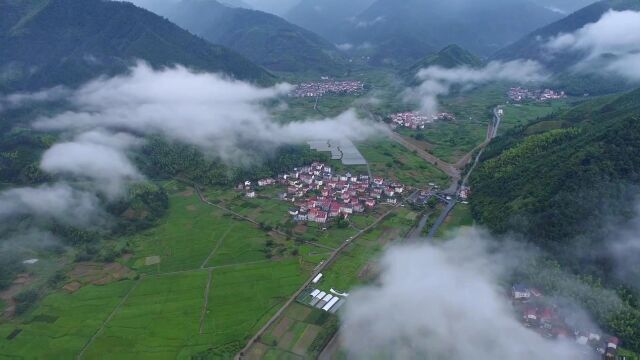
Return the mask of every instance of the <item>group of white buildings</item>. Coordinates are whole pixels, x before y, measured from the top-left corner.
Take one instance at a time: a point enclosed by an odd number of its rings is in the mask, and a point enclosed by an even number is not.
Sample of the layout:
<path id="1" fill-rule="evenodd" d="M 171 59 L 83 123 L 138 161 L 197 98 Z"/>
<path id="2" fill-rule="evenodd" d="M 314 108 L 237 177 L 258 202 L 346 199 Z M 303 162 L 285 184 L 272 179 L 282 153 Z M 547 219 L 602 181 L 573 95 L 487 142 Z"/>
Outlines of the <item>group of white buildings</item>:
<path id="1" fill-rule="evenodd" d="M 339 309 L 345 303 L 346 299 L 349 295 L 348 293 L 342 293 L 337 291 L 332 288 L 327 292 L 313 287 L 312 291 L 300 299 L 305 304 L 330 313 L 336 313 Z M 312 285 L 317 285 L 323 277 L 323 273 L 319 273 L 312 281 Z"/>
<path id="2" fill-rule="evenodd" d="M 433 123 L 440 120 L 455 120 L 455 116 L 453 114 L 444 112 L 438 113 L 431 115 L 427 115 L 417 112 L 403 112 L 390 115 L 391 122 L 396 126 L 409 128 L 415 130 L 420 129 L 424 129 L 427 124 Z"/>
<path id="3" fill-rule="evenodd" d="M 364 87 L 364 82 L 354 80 L 348 81 L 334 81 L 324 80 L 326 81 L 312 82 L 307 82 L 297 85 L 291 94 L 292 97 L 321 97 L 326 94 L 343 95 L 359 95 L 363 93 Z"/>
<path id="4" fill-rule="evenodd" d="M 533 101 L 538 101 L 542 102 L 561 99 L 566 98 L 566 95 L 564 91 L 557 91 L 550 89 L 538 90 L 534 90 L 518 87 L 514 87 L 509 90 L 507 94 L 509 99 L 514 102 L 521 102 L 530 100 Z"/>

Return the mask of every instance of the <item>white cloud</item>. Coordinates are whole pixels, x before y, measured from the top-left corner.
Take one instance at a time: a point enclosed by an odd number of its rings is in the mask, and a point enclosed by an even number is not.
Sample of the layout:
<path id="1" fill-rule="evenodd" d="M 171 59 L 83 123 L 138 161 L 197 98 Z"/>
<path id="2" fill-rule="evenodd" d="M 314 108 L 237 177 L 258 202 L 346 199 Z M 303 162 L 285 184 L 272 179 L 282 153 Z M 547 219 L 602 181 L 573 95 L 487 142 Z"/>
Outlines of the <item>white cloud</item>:
<path id="1" fill-rule="evenodd" d="M 358 28 L 365 28 L 370 27 L 377 24 L 385 21 L 385 18 L 382 16 L 380 16 L 370 21 L 362 20 L 357 21 L 356 26 Z"/>
<path id="2" fill-rule="evenodd" d="M 482 68 L 474 68 L 465 66 L 449 69 L 435 66 L 420 70 L 416 76 L 421 81 L 420 85 L 405 92 L 405 100 L 419 102 L 421 106 L 421 111 L 430 114 L 436 113 L 438 109 L 438 97 L 448 94 L 453 86 L 460 85 L 465 91 L 476 86 L 492 82 L 503 81 L 526 83 L 527 82 L 542 81 L 548 78 L 544 69 L 538 62 L 528 60 L 517 60 L 508 62 L 493 61 Z"/>
<path id="3" fill-rule="evenodd" d="M 70 176 L 81 179 L 88 179 L 94 182 L 96 191 L 103 193 L 111 198 L 115 198 L 124 194 L 127 184 L 134 181 L 139 181 L 144 178 L 126 156 L 126 150 L 141 143 L 139 139 L 127 134 L 110 134 L 103 132 L 93 131 L 82 134 L 72 141 L 56 144 L 44 153 L 40 166 L 44 171 L 54 174 Z"/>
<path id="4" fill-rule="evenodd" d="M 355 111 L 351 110 L 331 119 L 315 119 L 285 124 L 274 121 L 264 104 L 268 101 L 274 101 L 287 94 L 293 89 L 291 85 L 281 84 L 268 88 L 260 88 L 244 82 L 229 79 L 216 74 L 196 73 L 179 66 L 174 68 L 157 71 L 142 63 L 131 70 L 131 74 L 108 79 L 99 79 L 89 83 L 71 94 L 68 98 L 74 110 L 51 117 L 40 118 L 35 124 L 37 128 L 45 130 L 88 131 L 98 128 L 132 132 L 138 134 L 160 134 L 172 140 L 194 145 L 211 152 L 228 162 L 241 161 L 246 153 L 248 144 L 271 148 L 284 144 L 299 143 L 309 139 L 326 138 L 338 139 L 342 138 L 363 139 L 380 131 L 381 127 L 359 119 Z"/>
<path id="5" fill-rule="evenodd" d="M 337 48 L 342 51 L 348 51 L 354 48 L 353 44 L 349 43 L 342 43 L 344 44 L 340 44 L 336 45 Z"/>
<path id="6" fill-rule="evenodd" d="M 38 187 L 28 187 L 12 189 L 0 192 L 0 218 L 4 221 L 26 215 L 31 215 L 38 218 L 58 221 L 65 224 L 77 226 L 91 226 L 101 224 L 104 214 L 99 205 L 99 200 L 93 193 L 76 189 L 65 183 L 58 183 L 50 185 L 45 185 Z"/>
<path id="7" fill-rule="evenodd" d="M 540 360 L 566 358 L 584 358 L 573 342 L 548 340 L 519 323 L 499 282 L 500 277 L 507 267 L 505 263 L 517 260 L 508 258 L 506 253 L 500 254 L 490 253 L 485 235 L 476 231 L 471 231 L 449 242 L 437 246 L 424 244 L 398 247 L 390 249 L 381 260 L 381 275 L 377 283 L 352 292 L 344 308 L 341 331 L 344 347 L 349 358 L 356 359 L 386 358 L 405 359 L 519 359 Z"/>
<path id="8" fill-rule="evenodd" d="M 640 12 L 628 11 L 615 11 L 611 10 L 603 15 L 597 22 L 588 24 L 573 33 L 564 33 L 550 39 L 546 44 L 546 48 L 553 53 L 564 52 L 575 52 L 582 54 L 583 58 L 574 69 L 581 71 L 596 72 L 603 71 L 620 75 L 632 81 L 640 81 Z"/>

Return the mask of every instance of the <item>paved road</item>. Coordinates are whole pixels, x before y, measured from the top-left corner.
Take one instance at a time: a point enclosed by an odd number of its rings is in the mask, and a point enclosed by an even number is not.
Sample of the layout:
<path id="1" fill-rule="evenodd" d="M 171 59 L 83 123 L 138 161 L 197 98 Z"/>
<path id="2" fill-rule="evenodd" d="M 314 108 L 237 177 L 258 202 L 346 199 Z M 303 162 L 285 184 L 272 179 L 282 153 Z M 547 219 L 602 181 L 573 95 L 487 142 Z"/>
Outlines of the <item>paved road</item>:
<path id="1" fill-rule="evenodd" d="M 478 164 L 481 157 L 487 145 L 497 136 L 498 130 L 502 120 L 502 118 L 499 114 L 500 105 L 493 110 L 494 118 L 489 127 L 487 133 L 486 141 L 481 145 L 480 150 L 476 156 L 473 165 L 464 178 L 462 182 L 461 186 L 467 186 L 468 180 Z M 427 237 L 427 241 L 431 241 L 435 236 L 437 232 L 452 211 L 455 207 L 457 203 L 457 199 L 451 199 L 444 210 L 431 228 Z M 457 188 L 456 195 L 460 188 Z"/>

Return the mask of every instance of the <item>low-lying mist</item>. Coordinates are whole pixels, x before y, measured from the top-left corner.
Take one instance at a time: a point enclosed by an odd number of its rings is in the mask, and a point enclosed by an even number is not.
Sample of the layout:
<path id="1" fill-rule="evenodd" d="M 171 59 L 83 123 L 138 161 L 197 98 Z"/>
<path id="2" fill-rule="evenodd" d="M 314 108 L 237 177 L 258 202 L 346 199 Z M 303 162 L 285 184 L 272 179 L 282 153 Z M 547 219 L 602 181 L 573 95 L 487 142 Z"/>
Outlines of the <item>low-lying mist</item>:
<path id="1" fill-rule="evenodd" d="M 283 84 L 262 88 L 218 74 L 199 73 L 180 66 L 155 70 L 143 63 L 139 63 L 127 74 L 110 78 L 104 77 L 96 79 L 76 89 L 55 88 L 28 94 L 12 94 L 0 99 L 0 103 L 6 108 L 17 108 L 54 102 L 63 105 L 65 110 L 35 119 L 32 125 L 37 130 L 57 133 L 59 141 L 45 151 L 40 162 L 40 169 L 55 180 L 55 184 L 7 190 L 0 193 L 0 218 L 30 216 L 82 227 L 111 223 L 103 210 L 104 202 L 118 201 L 124 196 L 131 185 L 145 180 L 145 176 L 136 166 L 132 158 L 148 136 L 158 136 L 173 142 L 195 146 L 207 155 L 236 166 L 252 166 L 256 160 L 275 152 L 282 145 L 299 144 L 315 139 L 344 139 L 361 140 L 387 131 L 379 124 L 359 117 L 355 110 L 349 110 L 333 118 L 316 118 L 287 123 L 275 121 L 269 107 L 283 100 L 292 89 L 293 85 Z"/>
<path id="2" fill-rule="evenodd" d="M 471 229 L 460 233 L 451 240 L 441 244 L 416 243 L 389 248 L 380 261 L 381 271 L 377 282 L 352 292 L 342 314 L 341 337 L 349 358 L 358 359 L 384 358 L 405 359 L 528 359 L 585 358 L 583 351 L 570 339 L 549 340 L 525 326 L 518 320 L 519 316 L 511 306 L 508 291 L 518 267 L 541 254 L 535 249 L 509 241 L 498 241 L 479 229 Z M 568 299 L 562 299 L 565 321 L 597 332 L 596 328 L 583 310 Z"/>

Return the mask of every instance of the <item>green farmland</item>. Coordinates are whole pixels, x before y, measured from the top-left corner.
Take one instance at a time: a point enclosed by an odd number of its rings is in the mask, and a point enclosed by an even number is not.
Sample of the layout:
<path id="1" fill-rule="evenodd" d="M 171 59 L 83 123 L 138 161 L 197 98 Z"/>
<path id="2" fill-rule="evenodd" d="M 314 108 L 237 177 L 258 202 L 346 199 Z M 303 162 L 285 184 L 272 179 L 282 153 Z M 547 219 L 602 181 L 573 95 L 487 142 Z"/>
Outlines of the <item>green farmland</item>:
<path id="1" fill-rule="evenodd" d="M 119 260 L 139 274 L 132 280 L 126 280 L 100 285 L 88 285 L 72 293 L 62 290 L 57 291 L 44 298 L 34 309 L 17 319 L 0 325 L 0 356 L 18 356 L 22 358 L 73 358 L 82 352 L 82 358 L 121 359 L 171 359 L 198 356 L 231 358 L 306 279 L 322 257 L 289 256 L 288 252 L 272 257 L 266 256 L 265 243 L 271 239 L 273 247 L 287 249 L 293 246 L 283 238 L 275 237 L 247 221 L 234 218 L 221 210 L 203 203 L 190 190 L 172 182 L 165 186 L 171 191 L 169 215 L 158 226 L 137 236 L 118 240 L 129 244 L 134 254 Z"/>

